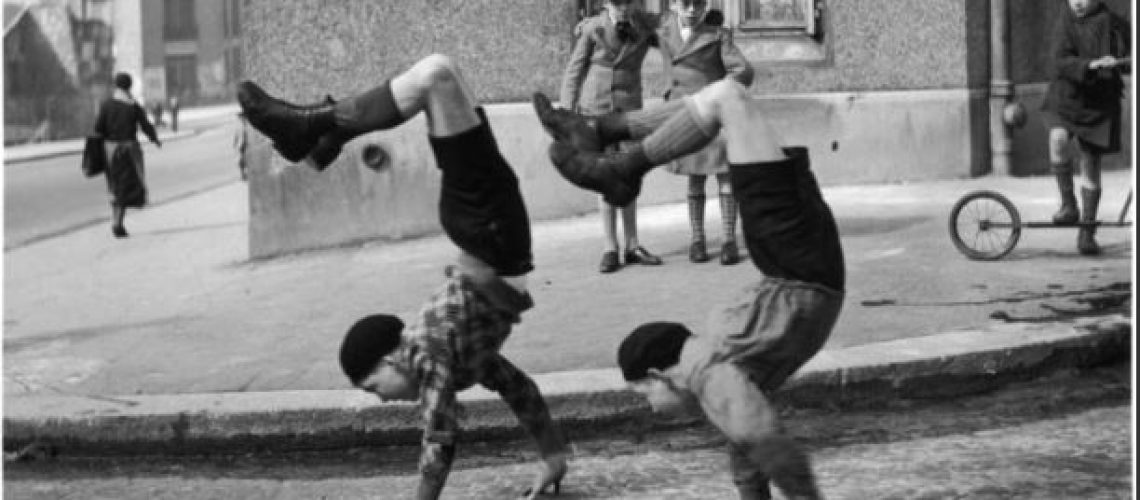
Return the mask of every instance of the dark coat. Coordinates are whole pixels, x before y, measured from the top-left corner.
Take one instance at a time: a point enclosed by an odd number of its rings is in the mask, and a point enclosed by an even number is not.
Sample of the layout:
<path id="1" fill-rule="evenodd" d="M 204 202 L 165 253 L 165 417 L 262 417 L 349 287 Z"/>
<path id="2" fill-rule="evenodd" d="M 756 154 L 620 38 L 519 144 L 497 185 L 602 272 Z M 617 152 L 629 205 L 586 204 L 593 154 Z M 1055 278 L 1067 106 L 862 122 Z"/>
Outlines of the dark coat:
<path id="1" fill-rule="evenodd" d="M 733 42 L 731 31 L 717 24 L 712 25 L 702 22 L 692 28 L 692 34 L 687 42 L 682 41 L 679 24 L 675 15 L 671 12 L 662 17 L 658 31 L 659 46 L 666 64 L 666 74 L 670 80 L 669 97 L 677 97 L 691 94 L 711 83 L 726 77 L 731 77 L 746 87 L 750 86 L 755 72 L 737 46 Z"/>
<path id="2" fill-rule="evenodd" d="M 583 20 L 575 29 L 577 40 L 563 76 L 560 97 L 562 106 L 590 115 L 604 114 L 613 111 L 624 111 L 642 108 L 641 67 L 649 48 L 657 44 L 655 31 L 656 19 L 654 15 L 636 10 L 631 15 L 630 21 L 634 31 L 633 39 L 624 42 L 619 39 L 616 25 L 606 12 Z"/>
<path id="3" fill-rule="evenodd" d="M 137 132 L 141 128 L 145 135 L 153 142 L 157 142 L 156 131 L 148 119 L 145 110 L 136 102 L 128 97 L 122 96 L 117 96 L 102 102 L 95 122 L 95 133 L 107 141 L 132 141 L 137 140 Z"/>
<path id="4" fill-rule="evenodd" d="M 1121 99 L 1124 89 L 1122 75 L 1130 72 L 1130 66 L 1109 69 L 1089 70 L 1090 62 L 1106 55 L 1121 57 L 1130 56 L 1130 26 L 1127 20 L 1101 5 L 1099 9 L 1079 19 L 1067 9 L 1055 31 L 1052 64 L 1053 76 L 1042 109 L 1046 111 L 1051 126 L 1066 128 L 1083 140 L 1111 152 L 1120 150 Z"/>
<path id="5" fill-rule="evenodd" d="M 662 17 L 658 30 L 659 48 L 665 62 L 665 74 L 671 84 L 665 98 L 673 99 L 692 94 L 711 83 L 726 78 L 732 78 L 747 88 L 753 82 L 753 69 L 737 46 L 733 43 L 731 31 L 721 26 L 719 21 L 712 23 L 701 22 L 692 28 L 692 32 L 687 42 L 682 40 L 679 23 L 675 14 L 671 12 Z M 666 171 L 682 175 L 702 175 L 723 174 L 728 172 L 725 144 L 720 137 L 701 150 L 678 159 L 665 166 Z M 719 12 L 713 11 L 706 18 L 722 19 Z"/>

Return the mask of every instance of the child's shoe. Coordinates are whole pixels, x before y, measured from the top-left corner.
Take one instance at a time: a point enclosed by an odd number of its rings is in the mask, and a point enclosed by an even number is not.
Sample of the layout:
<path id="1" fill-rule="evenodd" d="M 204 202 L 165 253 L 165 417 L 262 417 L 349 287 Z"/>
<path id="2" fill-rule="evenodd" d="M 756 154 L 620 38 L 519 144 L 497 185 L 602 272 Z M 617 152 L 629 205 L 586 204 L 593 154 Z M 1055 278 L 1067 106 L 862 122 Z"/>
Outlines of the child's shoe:
<path id="1" fill-rule="evenodd" d="M 533 97 L 533 105 L 537 115 L 545 130 L 557 141 L 566 142 L 578 150 L 597 152 L 602 150 L 602 145 L 597 133 L 587 118 L 571 111 L 554 108 L 548 98 L 543 93 L 535 93 Z"/>
<path id="2" fill-rule="evenodd" d="M 635 152 L 603 153 L 580 150 L 562 141 L 556 141 L 550 145 L 549 155 L 556 168 L 562 176 L 575 185 L 602 194 L 606 203 L 618 207 L 624 207 L 635 200 L 640 193 L 642 177 L 632 165 L 638 162 Z"/>
<path id="3" fill-rule="evenodd" d="M 720 259 L 720 263 L 725 266 L 738 264 L 741 260 L 737 245 L 735 241 L 728 241 L 723 244 Z"/>

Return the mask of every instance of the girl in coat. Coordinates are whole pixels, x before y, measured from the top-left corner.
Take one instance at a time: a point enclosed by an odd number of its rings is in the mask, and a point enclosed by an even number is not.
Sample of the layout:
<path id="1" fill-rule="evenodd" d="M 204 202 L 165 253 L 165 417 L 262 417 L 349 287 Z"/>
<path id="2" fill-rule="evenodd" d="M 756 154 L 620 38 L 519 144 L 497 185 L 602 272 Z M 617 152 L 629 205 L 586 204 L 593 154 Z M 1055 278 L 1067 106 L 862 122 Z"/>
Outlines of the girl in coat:
<path id="1" fill-rule="evenodd" d="M 747 87 L 753 82 L 753 69 L 733 42 L 730 31 L 722 27 L 723 17 L 718 10 L 708 10 L 708 0 L 672 0 L 671 13 L 662 19 L 658 34 L 660 49 L 666 62 L 671 85 L 667 95 L 667 99 L 675 99 L 694 93 L 710 83 L 728 77 Z M 708 175 L 714 175 L 717 180 L 724 238 L 720 258 L 722 265 L 732 265 L 741 261 L 735 235 L 737 208 L 729 180 L 724 141 L 719 138 L 700 151 L 670 163 L 665 169 L 675 174 L 688 176 L 688 204 L 692 235 L 689 258 L 696 263 L 708 261 L 704 230 L 705 186 Z"/>

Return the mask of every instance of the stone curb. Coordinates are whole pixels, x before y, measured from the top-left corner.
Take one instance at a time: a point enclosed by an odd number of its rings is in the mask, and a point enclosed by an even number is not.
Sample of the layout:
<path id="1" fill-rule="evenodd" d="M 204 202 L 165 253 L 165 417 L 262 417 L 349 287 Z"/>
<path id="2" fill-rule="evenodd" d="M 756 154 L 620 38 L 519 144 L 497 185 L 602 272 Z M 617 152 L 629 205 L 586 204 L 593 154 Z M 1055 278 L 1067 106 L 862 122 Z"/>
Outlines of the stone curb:
<path id="1" fill-rule="evenodd" d="M 355 390 L 324 390 L 127 396 L 35 396 L 7 398 L 4 404 L 4 448 L 12 451 L 35 441 L 53 444 L 67 455 L 174 454 L 332 449 L 366 445 L 417 444 L 420 438 L 420 416 L 415 405 L 379 403 L 374 396 Z M 775 397 L 777 403 L 802 407 L 850 408 L 875 405 L 893 399 L 949 397 L 999 388 L 1005 384 L 1060 370 L 1095 366 L 1129 359 L 1131 351 L 1131 319 L 1120 314 L 1065 323 L 1008 324 L 824 351 L 797 373 Z M 534 377 L 556 418 L 570 437 L 645 426 L 648 408 L 642 399 L 627 390 L 616 368 L 541 374 Z M 464 440 L 479 441 L 523 437 L 514 416 L 495 394 L 476 387 L 459 395 L 464 407 Z"/>

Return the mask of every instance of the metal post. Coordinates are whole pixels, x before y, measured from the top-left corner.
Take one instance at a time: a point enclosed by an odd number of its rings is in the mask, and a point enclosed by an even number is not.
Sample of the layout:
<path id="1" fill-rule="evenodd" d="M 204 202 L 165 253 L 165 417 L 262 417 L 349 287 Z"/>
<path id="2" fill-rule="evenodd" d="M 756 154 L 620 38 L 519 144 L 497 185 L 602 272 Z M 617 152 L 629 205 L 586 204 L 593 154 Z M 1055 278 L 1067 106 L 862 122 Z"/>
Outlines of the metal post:
<path id="1" fill-rule="evenodd" d="M 1004 109 L 1013 99 L 1013 87 L 1010 77 L 1009 50 L 1009 31 L 1008 0 L 990 0 L 991 50 L 990 116 L 991 171 L 994 176 L 1009 176 L 1011 172 L 1012 135 L 1010 125 L 1004 121 Z"/>

